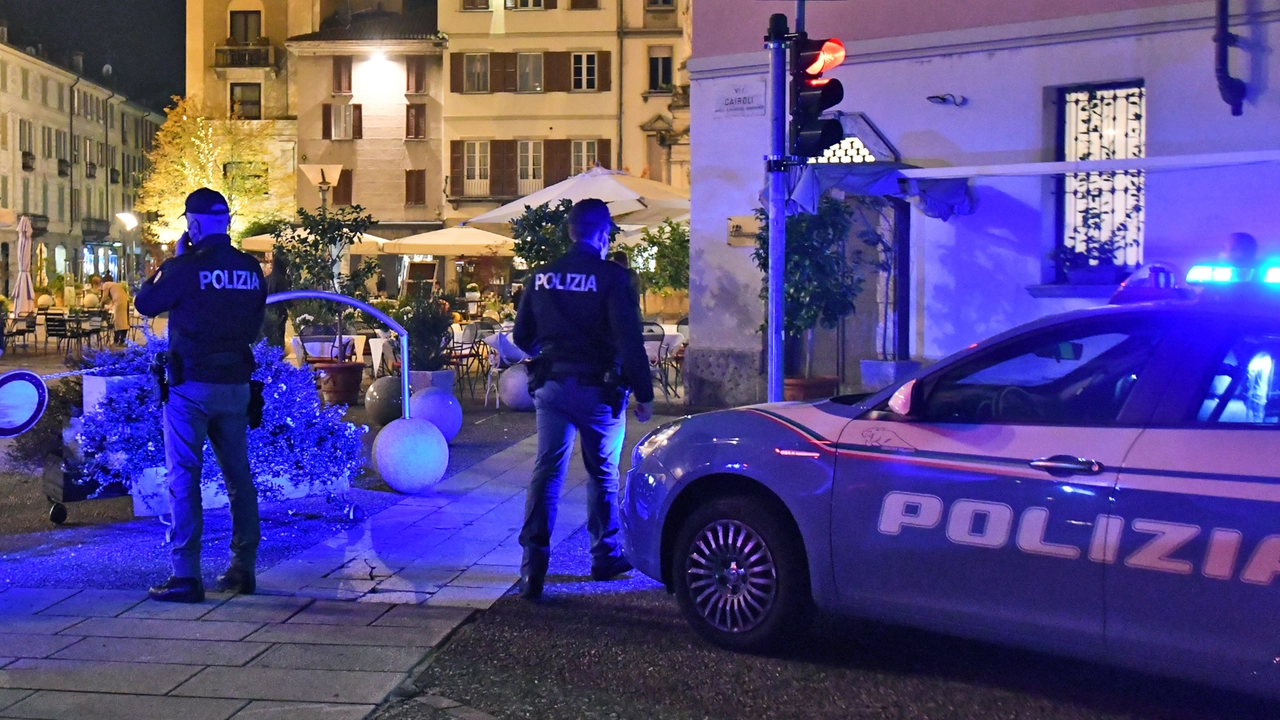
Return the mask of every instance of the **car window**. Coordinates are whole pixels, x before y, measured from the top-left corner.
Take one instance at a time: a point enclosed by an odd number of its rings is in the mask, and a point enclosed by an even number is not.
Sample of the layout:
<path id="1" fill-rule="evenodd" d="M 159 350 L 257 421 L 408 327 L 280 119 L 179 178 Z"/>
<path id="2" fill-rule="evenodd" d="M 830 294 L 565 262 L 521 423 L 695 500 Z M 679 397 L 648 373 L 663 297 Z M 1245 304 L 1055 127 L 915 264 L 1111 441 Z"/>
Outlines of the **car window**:
<path id="1" fill-rule="evenodd" d="M 1114 423 L 1155 350 L 1161 334 L 1153 323 L 1131 322 L 1120 325 L 1058 328 L 991 350 L 942 375 L 925 392 L 922 411 L 912 413 L 929 422 L 976 424 L 1031 424 L 1077 426 L 1107 425 Z"/>
<path id="2" fill-rule="evenodd" d="M 1201 423 L 1231 425 L 1235 426 L 1280 425 L 1280 380 L 1275 362 L 1280 358 L 1280 334 L 1248 335 L 1238 340 L 1224 356 L 1200 405 L 1197 421 Z"/>

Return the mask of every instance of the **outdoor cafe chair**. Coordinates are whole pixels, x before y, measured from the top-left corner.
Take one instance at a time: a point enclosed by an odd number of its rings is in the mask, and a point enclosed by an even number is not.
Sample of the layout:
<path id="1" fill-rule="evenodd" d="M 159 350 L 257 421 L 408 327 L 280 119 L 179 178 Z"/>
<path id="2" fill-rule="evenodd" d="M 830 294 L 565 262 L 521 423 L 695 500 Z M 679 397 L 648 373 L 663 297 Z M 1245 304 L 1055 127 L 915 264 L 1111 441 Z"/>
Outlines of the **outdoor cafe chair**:
<path id="1" fill-rule="evenodd" d="M 67 356 L 72 355 L 72 347 L 74 346 L 78 355 L 82 350 L 82 341 L 84 336 L 79 316 L 50 314 L 46 318 L 46 350 L 49 338 L 55 339 L 55 349 L 61 349 L 65 346 Z"/>
<path id="2" fill-rule="evenodd" d="M 36 330 L 36 317 L 34 313 L 29 313 L 19 316 L 15 316 L 8 321 L 4 334 L 4 346 L 7 350 L 19 343 L 24 351 L 29 350 L 28 337 L 35 338 Z"/>
<path id="3" fill-rule="evenodd" d="M 477 323 L 472 323 L 463 327 L 461 333 L 449 348 L 446 365 L 455 371 L 458 383 L 467 382 L 470 394 L 474 399 L 476 374 L 482 369 L 484 363 L 479 345 L 482 344 L 480 337 L 481 326 Z"/>

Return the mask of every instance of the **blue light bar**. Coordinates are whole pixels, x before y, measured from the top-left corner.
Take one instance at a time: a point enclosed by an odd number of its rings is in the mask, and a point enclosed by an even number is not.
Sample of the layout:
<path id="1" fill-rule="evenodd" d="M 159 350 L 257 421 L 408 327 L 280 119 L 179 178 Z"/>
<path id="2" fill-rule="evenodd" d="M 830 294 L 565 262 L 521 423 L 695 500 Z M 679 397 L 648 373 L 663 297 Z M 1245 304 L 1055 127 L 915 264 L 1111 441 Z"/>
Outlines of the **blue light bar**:
<path id="1" fill-rule="evenodd" d="M 1189 271 L 1186 279 L 1188 283 L 1229 283 L 1238 281 L 1237 269 L 1230 266 L 1208 265 L 1195 265 Z M 1280 283 L 1280 273 L 1276 280 Z"/>
<path id="2" fill-rule="evenodd" d="M 1263 281 L 1268 284 L 1275 284 L 1280 285 L 1280 266 L 1275 267 L 1271 267 L 1266 270 Z"/>

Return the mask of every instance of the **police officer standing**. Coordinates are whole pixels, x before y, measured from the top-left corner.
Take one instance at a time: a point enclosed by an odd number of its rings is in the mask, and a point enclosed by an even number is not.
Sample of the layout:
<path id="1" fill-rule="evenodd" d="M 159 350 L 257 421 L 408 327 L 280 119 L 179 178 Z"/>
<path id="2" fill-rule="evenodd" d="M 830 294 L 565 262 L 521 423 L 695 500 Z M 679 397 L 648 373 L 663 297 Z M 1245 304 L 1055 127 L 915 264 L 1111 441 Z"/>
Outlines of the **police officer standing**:
<path id="1" fill-rule="evenodd" d="M 625 432 L 625 411 L 628 389 L 636 395 L 635 417 L 643 423 L 651 418 L 653 395 L 651 375 L 643 341 L 639 303 L 627 270 L 606 259 L 612 222 L 607 206 L 599 199 L 585 199 L 573 205 L 568 217 L 569 233 L 574 245 L 564 256 L 528 274 L 513 333 L 516 345 L 533 357 L 529 381 L 537 412 L 538 454 L 526 501 L 525 519 L 520 538 L 523 554 L 519 592 L 526 599 L 541 598 L 550 555 L 550 539 L 558 501 L 576 434 L 580 434 L 584 463 L 589 475 L 588 504 L 593 580 L 607 580 L 633 569 L 619 548 L 616 497 L 619 484 L 619 463 Z"/>
<path id="2" fill-rule="evenodd" d="M 250 381 L 255 365 L 251 346 L 263 324 L 267 283 L 255 258 L 234 248 L 228 235 L 230 220 L 228 204 L 220 193 L 203 187 L 187 196 L 185 210 L 188 232 L 176 249 L 177 256 L 165 262 L 140 288 L 135 303 L 140 314 L 151 317 L 168 311 L 169 351 L 167 355 L 169 394 L 164 410 L 166 465 L 173 522 L 171 542 L 172 577 L 148 591 L 153 600 L 195 603 L 204 599 L 200 560 L 203 520 L 200 487 L 203 447 L 208 438 L 224 476 L 232 514 L 231 565 L 218 579 L 218 590 L 239 593 L 254 593 L 256 555 L 260 534 L 257 494 L 251 476 L 247 450 L 248 412 L 250 401 Z"/>

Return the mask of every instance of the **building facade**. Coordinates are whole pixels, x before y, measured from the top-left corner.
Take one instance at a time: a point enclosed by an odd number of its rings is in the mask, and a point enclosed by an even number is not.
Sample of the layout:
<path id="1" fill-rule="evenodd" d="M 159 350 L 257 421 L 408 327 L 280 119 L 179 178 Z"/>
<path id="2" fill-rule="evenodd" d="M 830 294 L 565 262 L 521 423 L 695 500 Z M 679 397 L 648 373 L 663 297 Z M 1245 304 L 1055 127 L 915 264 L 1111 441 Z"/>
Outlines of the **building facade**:
<path id="1" fill-rule="evenodd" d="M 59 274 L 82 281 L 90 275 L 111 272 L 115 277 L 137 282 L 146 263 L 134 219 L 118 217 L 132 210 L 154 136 L 163 117 L 127 99 L 102 80 L 90 80 L 83 67 L 82 55 L 73 55 L 66 67 L 52 61 L 33 48 L 18 48 L 7 43 L 7 28 L 0 27 L 0 207 L 30 218 L 33 227 L 32 280 L 37 288 L 45 287 Z M 19 272 L 15 229 L 0 230 L 0 293 L 9 298 Z"/>
<path id="2" fill-rule="evenodd" d="M 1256 235 L 1265 251 L 1280 252 L 1280 211 L 1268 196 L 1280 177 L 1280 95 L 1268 81 L 1280 68 L 1280 59 L 1266 49 L 1280 22 L 1280 2 L 1263 0 L 1228 18 L 1231 32 L 1241 37 L 1224 70 L 1245 83 L 1239 116 L 1223 99 L 1215 62 L 1216 2 L 1076 0 L 1060 3 L 989 2 L 985 4 L 865 2 L 809 2 L 807 24 L 811 36 L 844 38 L 848 59 L 830 74 L 846 88 L 838 111 L 865 118 L 880 139 L 922 179 L 953 174 L 968 178 L 972 212 L 942 220 L 915 209 L 910 214 L 909 322 L 905 328 L 912 357 L 926 362 L 1039 316 L 1105 302 L 1117 284 L 1116 272 L 1106 282 L 1071 264 L 1081 251 L 1112 243 L 1107 253 L 1121 267 L 1165 260 L 1185 271 L 1192 262 L 1218 257 L 1228 233 L 1241 230 Z M 760 42 L 771 12 L 794 14 L 794 3 L 700 0 L 696 12 L 692 82 L 693 187 L 691 301 L 692 344 L 686 363 L 693 402 L 743 403 L 762 398 L 760 272 L 728 228 L 758 207 L 769 128 L 764 114 L 727 112 L 726 98 L 764 98 L 767 59 Z M 1064 174 L 1055 162 L 1129 160 L 1134 171 Z M 833 375 L 834 340 L 820 339 L 819 373 Z M 862 385 L 857 362 L 847 362 L 842 382 L 850 390 Z M 848 330 L 877 332 L 861 309 Z"/>

